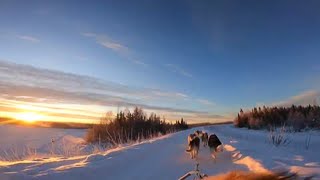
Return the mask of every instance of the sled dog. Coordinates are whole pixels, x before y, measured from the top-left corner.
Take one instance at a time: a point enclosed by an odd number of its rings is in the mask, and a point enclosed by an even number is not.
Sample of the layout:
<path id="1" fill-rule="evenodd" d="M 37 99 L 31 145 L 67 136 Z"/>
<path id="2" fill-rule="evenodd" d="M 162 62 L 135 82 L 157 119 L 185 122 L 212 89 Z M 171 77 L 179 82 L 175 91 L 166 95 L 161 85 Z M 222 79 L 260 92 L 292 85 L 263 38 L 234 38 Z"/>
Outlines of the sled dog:
<path id="1" fill-rule="evenodd" d="M 208 140 L 208 145 L 210 149 L 211 155 L 215 160 L 216 158 L 216 153 L 224 151 L 223 150 L 223 146 L 221 142 L 217 136 L 218 135 L 213 134 L 211 135 L 210 136 Z"/>
<path id="2" fill-rule="evenodd" d="M 186 151 L 190 153 L 192 159 L 195 158 L 197 158 L 195 157 L 199 154 L 198 153 L 200 146 L 200 141 L 199 137 L 198 137 L 194 134 L 190 134 L 188 137 L 188 149 Z"/>
<path id="3" fill-rule="evenodd" d="M 206 132 L 205 131 L 202 135 L 201 139 L 204 147 L 206 147 L 208 144 L 208 133 Z"/>

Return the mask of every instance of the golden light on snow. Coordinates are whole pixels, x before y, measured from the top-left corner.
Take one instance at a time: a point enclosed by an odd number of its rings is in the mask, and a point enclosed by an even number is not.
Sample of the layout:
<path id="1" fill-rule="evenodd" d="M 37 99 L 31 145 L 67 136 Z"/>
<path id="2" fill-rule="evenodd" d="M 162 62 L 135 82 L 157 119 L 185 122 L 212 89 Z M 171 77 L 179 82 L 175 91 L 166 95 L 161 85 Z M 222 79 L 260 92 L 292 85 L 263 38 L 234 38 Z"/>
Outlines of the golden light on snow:
<path id="1" fill-rule="evenodd" d="M 34 112 L 21 112 L 23 113 L 18 113 L 15 115 L 15 119 L 22 120 L 26 122 L 27 122 L 31 123 L 42 119 L 43 117 L 42 115 Z"/>

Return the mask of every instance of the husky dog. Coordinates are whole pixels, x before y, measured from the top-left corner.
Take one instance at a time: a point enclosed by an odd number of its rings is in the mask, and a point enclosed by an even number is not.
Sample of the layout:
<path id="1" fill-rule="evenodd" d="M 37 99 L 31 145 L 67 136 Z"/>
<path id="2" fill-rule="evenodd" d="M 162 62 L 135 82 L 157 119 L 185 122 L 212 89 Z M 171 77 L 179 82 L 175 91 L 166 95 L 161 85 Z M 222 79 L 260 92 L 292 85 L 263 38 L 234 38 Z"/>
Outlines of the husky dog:
<path id="1" fill-rule="evenodd" d="M 208 133 L 206 132 L 204 132 L 201 137 L 202 142 L 204 147 L 206 147 L 208 144 Z"/>
<path id="2" fill-rule="evenodd" d="M 208 145 L 210 149 L 211 155 L 214 159 L 216 158 L 216 154 L 217 152 L 221 152 L 223 151 L 223 147 L 221 142 L 217 136 L 218 135 L 213 134 L 211 135 L 210 136 L 208 140 Z"/>
<path id="3" fill-rule="evenodd" d="M 196 130 L 194 134 L 200 138 L 202 137 L 203 133 L 202 131 L 198 130 L 197 131 Z"/>
<path id="4" fill-rule="evenodd" d="M 191 142 L 196 136 L 195 134 L 189 134 L 188 138 L 187 139 L 188 145 L 188 149 L 185 151 L 189 152 L 191 148 L 190 146 Z"/>
<path id="5" fill-rule="evenodd" d="M 200 141 L 199 137 L 194 137 L 190 143 L 189 145 L 191 153 L 191 158 L 193 159 L 194 157 L 195 159 L 198 154 L 200 146 Z"/>
<path id="6" fill-rule="evenodd" d="M 186 150 L 186 152 L 190 152 L 191 156 L 191 159 L 195 158 L 198 154 L 198 153 L 200 146 L 200 141 L 199 137 L 198 137 L 194 134 L 190 134 L 188 137 L 188 145 L 189 149 Z"/>

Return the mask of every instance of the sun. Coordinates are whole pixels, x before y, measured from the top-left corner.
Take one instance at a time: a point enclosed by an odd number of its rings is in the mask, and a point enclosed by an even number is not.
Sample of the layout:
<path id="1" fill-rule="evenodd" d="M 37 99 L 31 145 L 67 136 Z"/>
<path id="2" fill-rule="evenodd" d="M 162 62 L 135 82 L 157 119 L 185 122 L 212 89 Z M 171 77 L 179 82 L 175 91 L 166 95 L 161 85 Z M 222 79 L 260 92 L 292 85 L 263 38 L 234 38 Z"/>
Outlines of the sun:
<path id="1" fill-rule="evenodd" d="M 39 113 L 29 112 L 22 112 L 24 113 L 19 113 L 15 115 L 15 118 L 19 120 L 23 120 L 23 121 L 31 123 L 39 120 L 42 119 L 42 115 L 38 114 Z"/>

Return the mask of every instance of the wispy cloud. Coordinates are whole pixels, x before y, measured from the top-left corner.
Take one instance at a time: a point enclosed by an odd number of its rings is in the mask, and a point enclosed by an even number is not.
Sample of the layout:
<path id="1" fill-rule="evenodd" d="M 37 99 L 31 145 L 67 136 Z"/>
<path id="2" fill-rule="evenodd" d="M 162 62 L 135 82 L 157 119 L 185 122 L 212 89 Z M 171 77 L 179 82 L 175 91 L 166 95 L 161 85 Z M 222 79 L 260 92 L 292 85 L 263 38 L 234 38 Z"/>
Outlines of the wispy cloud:
<path id="1" fill-rule="evenodd" d="M 210 101 L 206 99 L 197 99 L 198 102 L 204 105 L 210 106 L 214 106 L 215 104 L 215 103 Z"/>
<path id="2" fill-rule="evenodd" d="M 155 90 L 151 92 L 158 96 L 163 97 L 178 98 L 182 98 L 184 99 L 188 97 L 186 94 L 180 93 L 173 93 L 161 91 Z"/>
<path id="3" fill-rule="evenodd" d="M 171 71 L 179 74 L 189 78 L 192 78 L 193 76 L 192 74 L 186 71 L 180 67 L 174 64 L 165 64 L 165 66 L 171 70 Z"/>
<path id="4" fill-rule="evenodd" d="M 32 36 L 24 35 L 21 35 L 17 36 L 18 38 L 24 40 L 34 43 L 38 43 L 41 41 L 37 38 Z"/>
<path id="5" fill-rule="evenodd" d="M 111 108 L 115 109 L 118 107 L 122 108 L 138 106 L 142 107 L 147 111 L 153 111 L 166 116 L 169 119 L 178 116 L 191 119 L 195 121 L 200 119 L 209 120 L 223 119 L 223 117 L 209 113 L 209 112 L 186 108 L 184 105 L 197 102 L 195 99 L 181 92 L 174 92 L 157 89 L 132 87 L 117 83 L 102 80 L 91 77 L 51 70 L 37 68 L 32 66 L 17 64 L 0 60 L 0 97 L 2 104 L 7 101 L 19 102 L 22 104 L 33 103 L 43 107 L 52 104 L 70 104 L 64 108 L 64 111 L 75 111 L 71 107 L 80 105 L 85 106 L 98 106 L 101 110 Z M 82 107 L 81 112 L 92 111 Z M 92 116 L 93 113 L 88 112 L 84 119 L 88 116 Z M 201 101 L 204 103 L 211 103 L 207 101 Z M 2 109 L 9 107 L 1 107 Z M 100 116 L 101 114 L 96 115 Z"/>
<path id="6" fill-rule="evenodd" d="M 305 106 L 310 104 L 312 105 L 317 104 L 319 103 L 320 95 L 320 91 L 314 90 L 310 90 L 308 91 L 302 92 L 302 93 L 295 96 L 293 96 L 285 100 L 273 103 L 271 104 L 274 106 L 286 106 L 284 107 L 291 106 L 292 104 L 297 105 L 303 105 Z"/>
<path id="7" fill-rule="evenodd" d="M 17 64 L 4 61 L 0 61 L 0 76 L 1 78 L 0 83 L 3 83 L 4 88 L 6 83 L 9 84 L 6 86 L 21 86 L 33 88 L 37 88 L 41 90 L 49 89 L 57 91 L 52 93 L 51 94 L 57 95 L 57 92 L 70 92 L 75 94 L 73 96 L 79 95 L 82 93 L 93 96 L 106 95 L 117 97 L 122 99 L 127 98 L 132 98 L 132 101 L 147 101 L 155 99 L 172 99 L 176 100 L 183 99 L 186 95 L 176 92 L 172 92 L 155 89 L 130 87 L 125 85 L 113 82 L 105 81 L 91 77 L 51 70 L 45 69 L 36 68 L 32 66 Z M 29 91 L 32 92 L 33 90 Z"/>
<path id="8" fill-rule="evenodd" d="M 147 66 L 147 64 L 143 62 L 134 56 L 132 50 L 130 50 L 127 46 L 116 41 L 105 35 L 100 35 L 93 33 L 82 33 L 81 35 L 86 37 L 93 38 L 96 42 L 98 44 L 105 48 L 109 49 L 115 52 L 119 55 L 132 62 L 133 63 L 140 65 Z"/>

